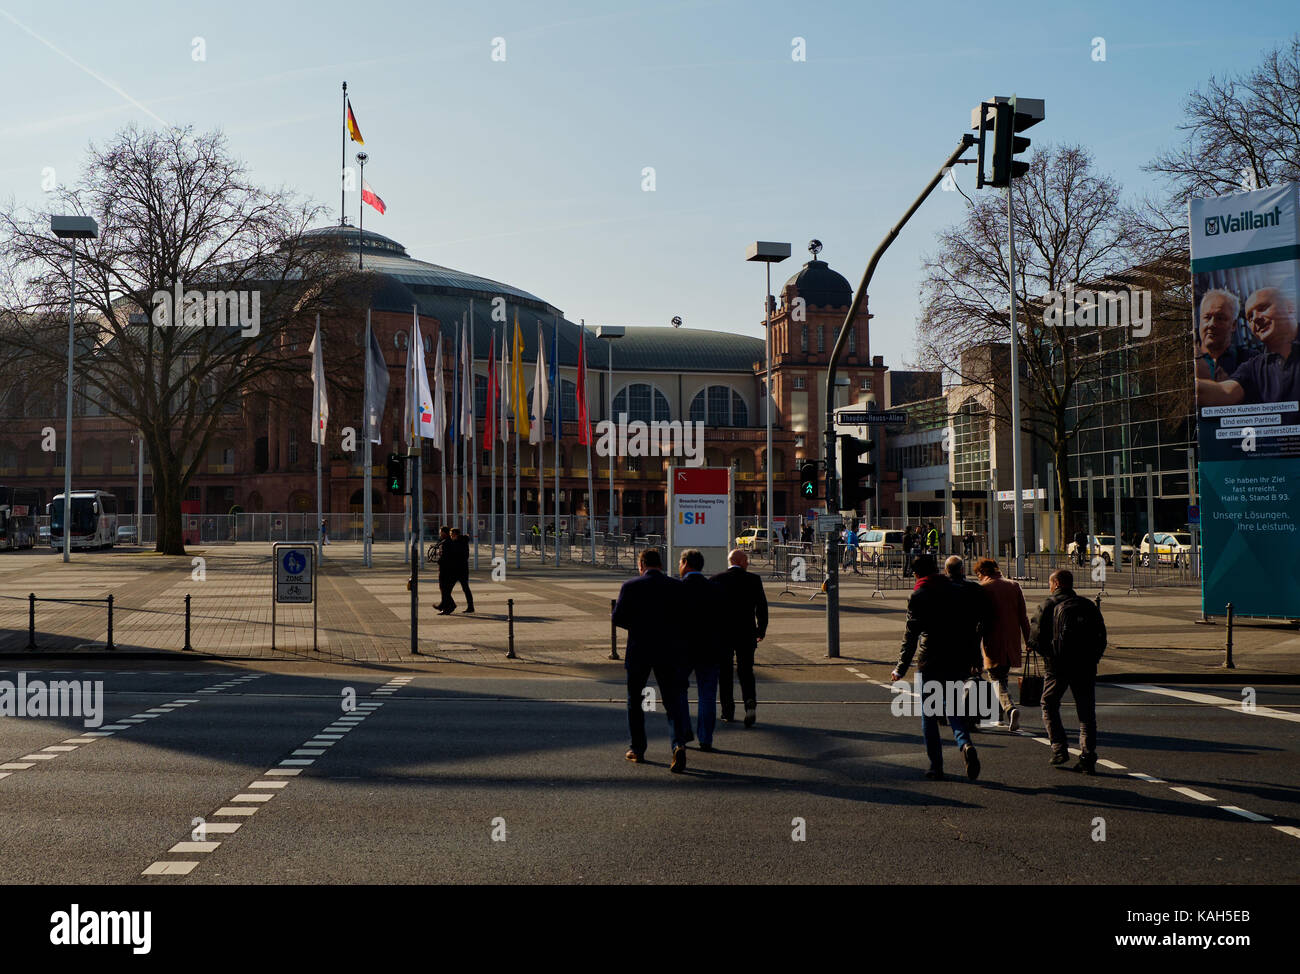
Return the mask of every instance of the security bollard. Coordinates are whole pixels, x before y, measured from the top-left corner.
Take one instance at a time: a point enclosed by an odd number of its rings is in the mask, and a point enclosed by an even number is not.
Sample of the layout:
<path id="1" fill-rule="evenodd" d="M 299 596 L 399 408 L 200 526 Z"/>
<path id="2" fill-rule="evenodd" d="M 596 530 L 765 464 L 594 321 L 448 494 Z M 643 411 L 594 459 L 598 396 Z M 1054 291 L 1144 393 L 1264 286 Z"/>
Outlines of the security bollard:
<path id="1" fill-rule="evenodd" d="M 187 593 L 185 597 L 185 638 L 183 651 L 194 651 L 191 642 L 191 595 Z"/>
<path id="2" fill-rule="evenodd" d="M 34 593 L 29 593 L 29 643 L 27 649 L 32 652 L 37 649 L 35 637 L 35 611 L 36 597 Z"/>
<path id="3" fill-rule="evenodd" d="M 508 646 L 507 659 L 517 659 L 514 646 L 514 599 L 507 599 L 507 605 L 508 627 Z"/>
<path id="4" fill-rule="evenodd" d="M 110 593 L 107 597 L 108 612 L 107 637 L 106 649 L 111 651 L 115 649 L 113 638 L 113 612 L 114 596 Z"/>
<path id="5" fill-rule="evenodd" d="M 613 613 L 617 603 L 617 599 L 611 599 L 611 645 L 609 659 L 616 660 L 620 659 L 617 649 L 617 627 L 614 621 Z"/>
<path id="6" fill-rule="evenodd" d="M 1233 659 L 1233 634 L 1234 612 L 1233 604 L 1231 602 L 1226 605 L 1226 636 L 1225 659 L 1222 667 L 1229 669 L 1234 669 L 1235 665 Z"/>

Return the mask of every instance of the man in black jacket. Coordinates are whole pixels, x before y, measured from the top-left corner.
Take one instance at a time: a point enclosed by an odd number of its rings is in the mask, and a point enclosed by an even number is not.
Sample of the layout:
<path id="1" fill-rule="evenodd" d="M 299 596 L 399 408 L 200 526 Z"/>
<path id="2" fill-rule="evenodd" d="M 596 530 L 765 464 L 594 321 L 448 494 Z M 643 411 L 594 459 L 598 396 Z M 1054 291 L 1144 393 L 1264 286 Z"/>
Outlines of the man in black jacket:
<path id="1" fill-rule="evenodd" d="M 957 712 L 963 706 L 948 706 L 961 700 L 965 682 L 981 672 L 983 665 L 978 634 L 979 619 L 973 617 L 961 590 L 937 571 L 937 563 L 933 555 L 923 551 L 912 562 L 918 579 L 909 600 L 905 632 L 898 662 L 890 678 L 896 682 L 905 676 L 915 656 L 921 678 L 922 694 L 918 703 L 922 710 L 923 732 L 930 765 L 925 777 L 937 780 L 944 778 L 937 709 L 944 712 L 965 761 L 968 778 L 975 780 L 981 771 L 978 755 L 970 739 L 966 718 Z"/>
<path id="2" fill-rule="evenodd" d="M 442 525 L 439 530 L 439 537 L 435 549 L 436 562 L 438 567 L 438 584 L 441 597 L 436 607 L 440 615 L 447 615 L 454 611 L 455 605 L 451 592 L 456 580 L 459 562 L 459 551 L 451 541 L 450 530 L 447 525 Z"/>
<path id="3" fill-rule="evenodd" d="M 641 575 L 624 583 L 613 611 L 613 622 L 628 631 L 625 659 L 628 718 L 631 742 L 625 756 L 628 761 L 643 762 L 647 745 L 645 714 L 646 689 L 650 674 L 654 673 L 668 718 L 673 758 L 670 770 L 678 774 L 686 769 L 686 743 L 692 738 L 687 700 L 687 660 L 682 635 L 683 596 L 682 583 L 664 574 L 658 549 L 648 548 L 640 553 Z"/>
<path id="4" fill-rule="evenodd" d="M 474 614 L 473 596 L 469 586 L 469 562 L 470 558 L 468 537 L 461 534 L 460 528 L 451 528 L 450 539 L 453 557 L 454 573 L 448 586 L 447 607 L 447 615 L 455 611 L 455 603 L 450 594 L 458 582 L 461 586 L 467 602 L 466 614 Z"/>
<path id="5" fill-rule="evenodd" d="M 701 751 L 711 751 L 717 715 L 716 704 L 720 668 L 725 651 L 724 632 L 720 610 L 725 598 L 721 586 L 703 575 L 704 555 L 696 549 L 688 549 L 680 555 L 679 572 L 682 582 L 684 608 L 680 623 L 685 633 L 688 663 L 695 675 L 697 690 L 697 719 L 696 730 Z"/>
<path id="6" fill-rule="evenodd" d="M 723 594 L 724 646 L 719 673 L 722 719 L 726 723 L 735 719 L 733 660 L 740 682 L 745 711 L 745 727 L 752 727 L 756 720 L 756 685 L 754 663 L 757 644 L 764 639 L 768 623 L 768 605 L 760 576 L 747 572 L 748 554 L 738 547 L 729 553 L 729 569 L 713 576 L 711 580 L 719 585 Z"/>
<path id="7" fill-rule="evenodd" d="M 1073 589 L 1073 573 L 1066 568 L 1052 573 L 1049 580 L 1050 594 L 1031 621 L 1028 645 L 1043 658 L 1045 671 L 1041 703 L 1044 723 L 1053 749 L 1051 766 L 1064 766 L 1069 760 L 1068 739 L 1060 717 L 1060 706 L 1067 688 L 1073 692 L 1079 723 L 1080 759 L 1073 769 L 1087 775 L 1094 775 L 1097 760 L 1095 694 L 1097 667 L 1106 645 L 1107 633 L 1100 609 L 1090 600 L 1076 594 Z"/>
<path id="8" fill-rule="evenodd" d="M 977 656 L 980 660 L 981 671 L 983 666 L 982 641 L 983 634 L 991 631 L 993 623 L 993 606 L 983 586 L 969 578 L 965 572 L 965 562 L 960 556 L 952 555 L 944 561 L 944 572 L 950 582 L 958 588 L 962 606 L 962 618 L 967 623 L 963 628 L 963 632 L 975 645 L 963 648 L 964 656 Z M 965 714 L 968 730 L 972 732 L 979 730 L 980 719 L 995 715 L 983 713 L 979 707 L 980 684 L 976 683 L 965 695 Z"/>

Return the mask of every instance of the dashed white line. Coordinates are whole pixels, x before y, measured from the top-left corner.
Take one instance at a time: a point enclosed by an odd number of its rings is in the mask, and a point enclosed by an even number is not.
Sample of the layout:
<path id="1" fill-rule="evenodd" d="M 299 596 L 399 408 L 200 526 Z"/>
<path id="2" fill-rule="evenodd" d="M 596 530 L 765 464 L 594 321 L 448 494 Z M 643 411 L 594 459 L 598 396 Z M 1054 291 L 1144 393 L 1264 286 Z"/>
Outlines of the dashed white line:
<path id="1" fill-rule="evenodd" d="M 1214 800 L 1212 797 L 1189 787 L 1178 786 L 1170 789 L 1175 792 L 1198 801 L 1208 802 Z"/>
<path id="2" fill-rule="evenodd" d="M 1219 805 L 1220 809 L 1233 813 L 1253 822 L 1272 822 L 1271 818 L 1254 813 L 1236 806 L 1226 805 Z"/>

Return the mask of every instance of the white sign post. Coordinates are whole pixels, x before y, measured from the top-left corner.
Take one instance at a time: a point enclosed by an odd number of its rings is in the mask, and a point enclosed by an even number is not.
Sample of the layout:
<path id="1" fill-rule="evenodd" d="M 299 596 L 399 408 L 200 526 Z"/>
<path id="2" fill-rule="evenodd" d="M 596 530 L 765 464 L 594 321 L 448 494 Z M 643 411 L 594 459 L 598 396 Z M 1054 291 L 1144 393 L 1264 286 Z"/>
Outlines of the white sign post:
<path id="1" fill-rule="evenodd" d="M 273 549 L 272 651 L 276 649 L 277 604 L 311 604 L 313 611 L 313 651 L 318 651 L 317 602 L 315 597 L 316 583 L 316 551 L 314 545 L 275 543 Z"/>
<path id="2" fill-rule="evenodd" d="M 731 543 L 732 505 L 731 468 L 683 467 L 670 467 L 668 499 L 668 564 L 664 565 L 667 573 L 676 574 L 678 552 L 692 548 L 700 550 L 704 556 L 706 573 L 725 571 Z"/>

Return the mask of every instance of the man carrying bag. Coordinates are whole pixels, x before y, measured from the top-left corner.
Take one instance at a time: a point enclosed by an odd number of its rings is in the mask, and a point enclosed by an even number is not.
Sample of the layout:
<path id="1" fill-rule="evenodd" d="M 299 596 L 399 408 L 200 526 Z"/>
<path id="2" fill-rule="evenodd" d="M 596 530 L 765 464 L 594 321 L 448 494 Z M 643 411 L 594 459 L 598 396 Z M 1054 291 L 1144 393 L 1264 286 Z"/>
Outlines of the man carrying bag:
<path id="1" fill-rule="evenodd" d="M 1050 595 L 1037 612 L 1030 628 L 1029 646 L 1043 658 L 1045 670 L 1041 704 L 1044 722 L 1053 750 L 1051 766 L 1064 766 L 1069 760 L 1068 741 L 1060 716 L 1060 705 L 1067 689 L 1072 691 L 1080 726 L 1080 759 L 1073 769 L 1087 775 L 1094 775 L 1097 760 L 1096 740 L 1095 690 L 1097 667 L 1106 647 L 1107 633 L 1101 612 L 1094 602 L 1076 594 L 1073 589 L 1073 573 L 1061 568 L 1050 576 Z"/>

